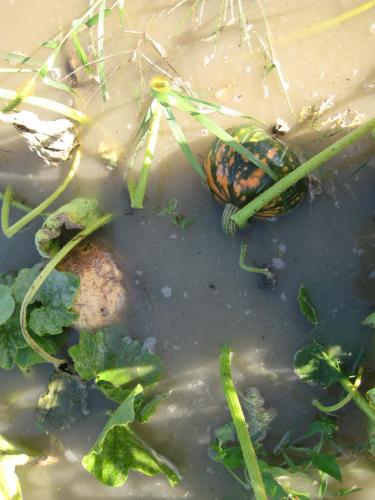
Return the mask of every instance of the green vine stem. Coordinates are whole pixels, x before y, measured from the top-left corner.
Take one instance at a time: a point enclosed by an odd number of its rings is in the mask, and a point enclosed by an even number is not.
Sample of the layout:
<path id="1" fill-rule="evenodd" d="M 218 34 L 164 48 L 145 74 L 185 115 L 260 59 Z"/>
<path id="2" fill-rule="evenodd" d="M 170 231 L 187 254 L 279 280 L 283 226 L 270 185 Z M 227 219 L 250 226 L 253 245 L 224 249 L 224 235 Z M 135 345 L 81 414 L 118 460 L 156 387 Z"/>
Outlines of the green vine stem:
<path id="1" fill-rule="evenodd" d="M 28 213 L 32 211 L 33 209 L 22 203 L 14 200 L 12 200 L 11 205 L 23 212 Z M 0 200 L 4 200 L 4 194 L 0 192 Z"/>
<path id="2" fill-rule="evenodd" d="M 98 229 L 112 220 L 112 214 L 107 214 L 97 219 L 94 223 L 93 223 L 85 228 L 76 235 L 58 251 L 58 252 L 47 264 L 31 285 L 26 294 L 23 300 L 20 311 L 20 323 L 23 336 L 28 345 L 40 356 L 48 362 L 53 364 L 56 370 L 60 365 L 65 364 L 67 360 L 54 357 L 42 349 L 34 339 L 32 338 L 27 329 L 27 306 L 31 303 L 37 292 L 50 274 L 65 256 L 85 238 Z"/>
<path id="3" fill-rule="evenodd" d="M 281 179 L 264 192 L 257 197 L 232 216 L 232 220 L 241 228 L 244 227 L 248 220 L 257 212 L 297 182 L 318 168 L 324 163 L 335 156 L 375 128 L 375 117 L 368 121 L 356 129 L 350 132 L 333 144 L 329 146 Z"/>
<path id="4" fill-rule="evenodd" d="M 322 412 L 327 413 L 333 413 L 341 409 L 349 403 L 353 398 L 354 394 L 357 390 L 361 383 L 363 371 L 363 369 L 361 368 L 357 377 L 356 378 L 351 390 L 343 399 L 334 405 L 328 406 L 323 405 L 319 401 L 314 399 L 312 402 L 312 405 Z"/>
<path id="5" fill-rule="evenodd" d="M 231 357 L 232 353 L 230 347 L 224 346 L 220 352 L 220 373 L 223 389 L 240 444 L 244 459 L 247 472 L 251 482 L 256 500 L 267 500 L 267 497 L 263 481 L 252 442 L 250 437 L 248 428 L 232 378 L 231 369 Z"/>
<path id="6" fill-rule="evenodd" d="M 270 282 L 274 282 L 275 281 L 275 277 L 271 271 L 269 269 L 265 268 L 261 268 L 249 266 L 245 264 L 245 260 L 247 253 L 248 246 L 246 243 L 242 243 L 240 249 L 240 253 L 239 264 L 240 268 L 248 272 L 263 274 Z"/>
<path id="7" fill-rule="evenodd" d="M 152 114 L 146 147 L 144 159 L 137 184 L 129 176 L 128 184 L 128 188 L 131 200 L 131 204 L 132 208 L 142 209 L 143 205 L 143 201 L 147 187 L 148 179 L 152 162 L 155 152 L 162 111 L 159 103 L 155 100 L 151 103 Z"/>
<path id="8" fill-rule="evenodd" d="M 10 207 L 13 201 L 13 192 L 12 188 L 8 186 L 5 191 L 1 213 L 1 224 L 3 233 L 9 238 L 13 237 L 21 229 L 35 218 L 42 214 L 64 191 L 73 178 L 79 166 L 81 157 L 80 149 L 78 149 L 75 154 L 72 164 L 68 173 L 64 180 L 52 194 L 35 208 L 29 212 L 15 223 L 11 226 L 9 226 L 9 215 Z"/>
<path id="9" fill-rule="evenodd" d="M 370 420 L 372 425 L 375 425 L 375 407 L 370 406 L 366 400 L 359 392 L 355 390 L 353 392 L 353 385 L 348 378 L 341 378 L 340 383 L 343 388 L 348 394 L 352 394 L 352 400 L 362 411 Z"/>

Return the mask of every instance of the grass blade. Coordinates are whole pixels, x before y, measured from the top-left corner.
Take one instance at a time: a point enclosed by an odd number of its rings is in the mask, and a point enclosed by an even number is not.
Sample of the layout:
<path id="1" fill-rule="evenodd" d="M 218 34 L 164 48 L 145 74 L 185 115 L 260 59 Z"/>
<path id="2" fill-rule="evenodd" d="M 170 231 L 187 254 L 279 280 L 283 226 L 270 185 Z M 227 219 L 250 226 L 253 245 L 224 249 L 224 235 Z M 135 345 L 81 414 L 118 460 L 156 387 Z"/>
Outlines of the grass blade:
<path id="1" fill-rule="evenodd" d="M 87 55 L 79 40 L 77 33 L 73 33 L 71 37 L 72 43 L 80 61 L 85 70 L 90 74 L 92 73 L 92 72 L 89 60 Z"/>
<path id="2" fill-rule="evenodd" d="M 108 100 L 109 96 L 106 89 L 105 73 L 104 56 L 104 26 L 105 10 L 106 0 L 102 0 L 102 1 L 99 7 L 99 12 L 97 34 L 97 52 L 98 64 L 97 62 L 98 70 L 98 74 L 101 91 L 103 100 L 106 101 Z"/>
<path id="3" fill-rule="evenodd" d="M 177 122 L 169 105 L 165 104 L 162 104 L 162 108 L 168 124 L 170 128 L 175 139 L 178 143 L 185 156 L 202 179 L 205 179 L 205 175 L 201 166 L 188 144 L 186 139 L 180 127 Z"/>

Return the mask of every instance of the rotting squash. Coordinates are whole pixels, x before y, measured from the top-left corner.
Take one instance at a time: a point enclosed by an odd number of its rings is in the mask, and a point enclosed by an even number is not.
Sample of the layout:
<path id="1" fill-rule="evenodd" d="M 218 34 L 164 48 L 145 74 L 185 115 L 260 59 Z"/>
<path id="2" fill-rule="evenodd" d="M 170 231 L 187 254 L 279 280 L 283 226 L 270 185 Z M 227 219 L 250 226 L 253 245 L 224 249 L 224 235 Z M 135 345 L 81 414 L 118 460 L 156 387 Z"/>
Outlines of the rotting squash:
<path id="1" fill-rule="evenodd" d="M 236 229 L 235 223 L 230 219 L 233 214 L 268 188 L 275 182 L 266 172 L 254 164 L 247 158 L 235 151 L 232 147 L 221 140 L 216 139 L 204 163 L 204 167 L 207 185 L 217 200 L 226 205 L 223 215 L 223 230 L 232 235 Z M 239 126 L 227 130 L 235 140 L 243 145 L 259 160 L 270 168 L 279 179 L 298 167 L 301 163 L 296 153 L 279 140 L 268 135 L 265 130 L 254 124 Z M 306 180 L 302 179 L 281 195 L 276 198 L 257 213 L 257 217 L 266 218 L 271 218 L 286 214 L 300 203 L 303 199 L 307 190 Z"/>

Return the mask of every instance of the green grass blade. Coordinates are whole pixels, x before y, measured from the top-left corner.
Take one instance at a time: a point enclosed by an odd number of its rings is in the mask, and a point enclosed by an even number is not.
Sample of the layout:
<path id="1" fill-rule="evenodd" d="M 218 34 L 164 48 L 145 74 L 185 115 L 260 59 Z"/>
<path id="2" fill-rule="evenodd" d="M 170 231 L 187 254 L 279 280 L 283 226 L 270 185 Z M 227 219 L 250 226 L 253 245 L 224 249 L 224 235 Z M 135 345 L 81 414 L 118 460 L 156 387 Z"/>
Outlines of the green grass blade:
<path id="1" fill-rule="evenodd" d="M 44 79 L 44 83 L 49 86 L 69 93 L 77 93 L 71 87 L 59 81 L 54 80 L 51 78 L 47 76 L 45 76 Z"/>
<path id="2" fill-rule="evenodd" d="M 109 97 L 106 88 L 105 70 L 104 59 L 104 26 L 105 10 L 106 0 L 103 0 L 99 7 L 99 12 L 97 32 L 97 52 L 98 64 L 97 62 L 98 70 L 98 74 L 101 91 L 103 100 L 107 101 Z"/>
<path id="3" fill-rule="evenodd" d="M 162 103 L 167 104 L 170 106 L 175 106 L 179 109 L 190 114 L 193 118 L 203 125 L 206 129 L 231 147 L 238 153 L 246 157 L 255 165 L 266 172 L 275 182 L 279 179 L 272 170 L 258 159 L 251 152 L 238 142 L 226 131 L 213 120 L 207 116 L 203 115 L 199 110 L 186 99 L 184 95 L 170 90 L 168 88 L 162 92 L 159 92 L 153 88 L 151 93 Z"/>
<path id="4" fill-rule="evenodd" d="M 198 107 L 198 109 L 202 114 L 210 111 L 220 113 L 224 115 L 236 117 L 242 117 L 240 118 L 250 119 L 260 124 L 265 124 L 253 116 L 244 114 L 239 111 L 229 107 L 203 100 L 197 98 L 193 96 L 190 96 L 186 94 L 177 93 L 174 91 L 170 91 L 170 95 L 177 95 L 199 106 L 202 106 L 202 108 L 207 108 L 207 111 Z"/>
<path id="5" fill-rule="evenodd" d="M 180 127 L 177 122 L 169 105 L 165 104 L 162 104 L 162 108 L 168 124 L 175 139 L 178 143 L 185 156 L 202 179 L 205 179 L 205 176 L 202 167 L 196 158 L 194 154 L 189 146 L 185 137 Z"/>
<path id="6" fill-rule="evenodd" d="M 88 28 L 90 28 L 98 24 L 99 20 L 99 14 L 95 14 L 86 21 L 86 23 L 85 23 Z M 109 8 L 108 8 L 104 10 L 104 15 L 105 17 L 111 13 L 113 11 Z"/>
<path id="7" fill-rule="evenodd" d="M 81 63 L 84 68 L 90 75 L 92 72 L 89 60 L 87 55 L 79 40 L 77 33 L 73 33 L 71 37 L 72 43 L 79 59 Z"/>

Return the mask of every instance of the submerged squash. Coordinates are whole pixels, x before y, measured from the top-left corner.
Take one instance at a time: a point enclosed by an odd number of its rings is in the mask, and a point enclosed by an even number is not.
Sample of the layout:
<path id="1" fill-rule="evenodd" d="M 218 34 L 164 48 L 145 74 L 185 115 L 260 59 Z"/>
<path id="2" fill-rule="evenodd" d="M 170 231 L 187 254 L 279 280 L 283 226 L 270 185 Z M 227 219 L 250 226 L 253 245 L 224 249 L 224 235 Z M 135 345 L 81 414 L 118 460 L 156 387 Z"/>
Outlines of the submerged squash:
<path id="1" fill-rule="evenodd" d="M 204 169 L 208 186 L 216 199 L 223 203 L 240 208 L 249 202 L 272 185 L 275 181 L 263 170 L 254 164 L 247 158 L 237 152 L 230 146 L 219 139 L 216 139 L 204 163 Z M 227 130 L 236 140 L 244 146 L 261 162 L 270 168 L 277 178 L 283 177 L 299 166 L 301 163 L 297 155 L 283 143 L 277 139 L 270 137 L 263 129 L 256 125 L 243 125 Z M 306 182 L 303 178 L 281 195 L 276 198 L 257 213 L 257 217 L 270 218 L 285 214 L 298 205 L 303 199 L 307 189 Z"/>

